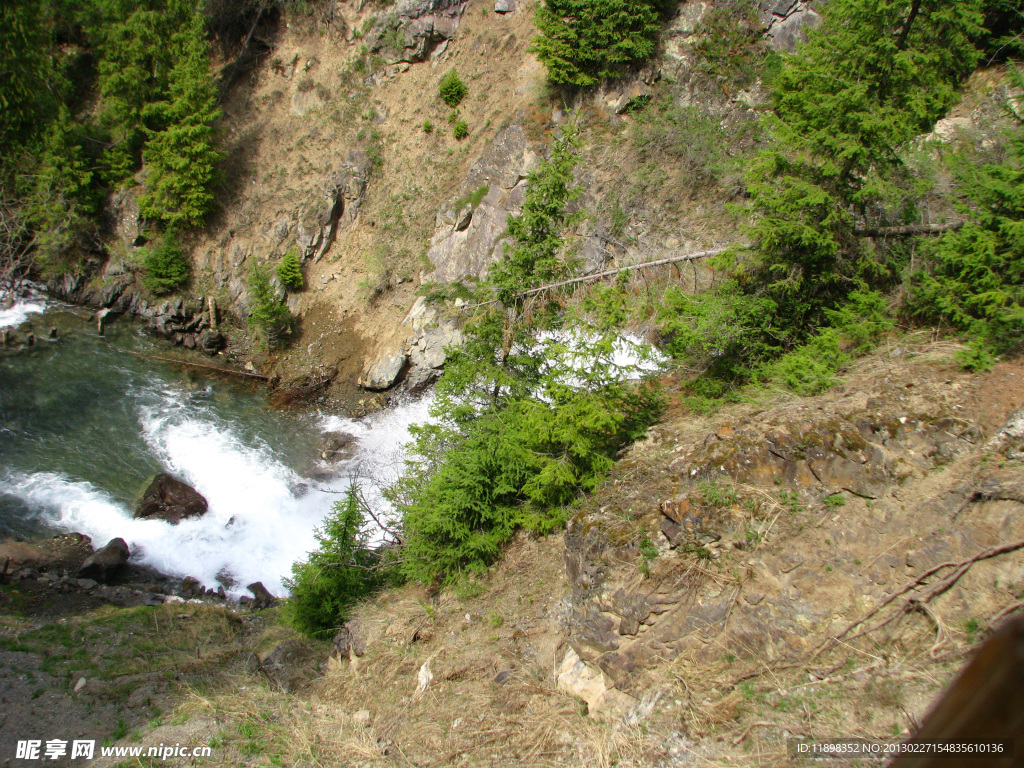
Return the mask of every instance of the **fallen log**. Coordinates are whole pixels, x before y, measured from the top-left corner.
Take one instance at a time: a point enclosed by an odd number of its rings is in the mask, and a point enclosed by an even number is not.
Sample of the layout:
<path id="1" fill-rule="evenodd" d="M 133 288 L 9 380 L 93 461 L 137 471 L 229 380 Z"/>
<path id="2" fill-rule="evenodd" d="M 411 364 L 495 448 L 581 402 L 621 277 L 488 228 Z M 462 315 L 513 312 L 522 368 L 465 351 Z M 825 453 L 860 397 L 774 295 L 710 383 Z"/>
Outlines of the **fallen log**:
<path id="1" fill-rule="evenodd" d="M 216 366 L 208 365 L 172 358 L 148 354 L 127 350 L 131 354 L 141 357 L 168 363 L 179 364 L 191 368 L 214 372 L 228 375 L 241 377 L 263 381 L 269 381 L 270 377 L 265 375 L 256 373 L 223 368 Z"/>

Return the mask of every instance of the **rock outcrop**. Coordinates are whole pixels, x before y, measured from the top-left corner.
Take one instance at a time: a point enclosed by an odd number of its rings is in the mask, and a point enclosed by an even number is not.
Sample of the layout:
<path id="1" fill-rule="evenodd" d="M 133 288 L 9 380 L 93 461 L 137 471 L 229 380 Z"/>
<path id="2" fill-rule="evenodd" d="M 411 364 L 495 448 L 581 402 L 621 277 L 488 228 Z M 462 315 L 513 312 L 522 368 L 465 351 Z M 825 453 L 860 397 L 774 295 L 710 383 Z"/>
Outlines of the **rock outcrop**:
<path id="1" fill-rule="evenodd" d="M 400 0 L 392 12 L 379 21 L 367 36 L 367 45 L 371 52 L 379 53 L 389 65 L 404 62 L 412 63 L 426 60 L 441 46 L 454 37 L 467 3 L 463 0 Z"/>
<path id="2" fill-rule="evenodd" d="M 166 474 L 162 473 L 156 476 L 143 493 L 134 511 L 134 517 L 145 519 L 156 518 L 175 524 L 183 520 L 205 514 L 208 508 L 208 502 L 201 494 L 189 485 Z"/>
<path id="3" fill-rule="evenodd" d="M 130 557 L 130 550 L 123 538 L 114 538 L 87 558 L 78 570 L 76 575 L 80 579 L 92 579 L 101 583 L 108 583 L 114 580 L 122 574 Z"/>
<path id="4" fill-rule="evenodd" d="M 435 230 L 427 256 L 435 268 L 423 278 L 424 282 L 449 283 L 467 279 L 477 279 L 485 275 L 489 267 L 500 255 L 499 241 L 505 231 L 507 218 L 522 211 L 526 177 L 540 161 L 540 156 L 532 150 L 520 125 L 514 122 L 496 137 L 483 157 L 471 168 L 460 188 L 460 196 L 442 206 L 435 219 Z M 471 204 L 474 194 L 481 197 L 475 205 Z"/>
<path id="5" fill-rule="evenodd" d="M 723 654 L 773 663 L 800 658 L 911 575 L 1024 535 L 1019 511 L 1024 489 L 1017 470 L 990 467 L 972 484 L 943 471 L 982 446 L 980 428 L 942 406 L 941 385 L 911 398 L 893 385 L 876 397 L 846 396 L 826 406 L 806 401 L 760 413 L 754 418 L 720 426 L 691 447 L 653 440 L 650 448 L 666 456 L 648 494 L 581 512 L 566 531 L 566 567 L 572 590 L 566 621 L 572 650 L 589 671 L 576 669 L 574 684 L 596 697 L 604 684 L 637 698 L 648 689 L 650 669 L 681 656 L 698 663 L 709 663 Z M 1005 453 L 1013 450 L 1014 419 L 989 444 Z M 954 593 L 944 610 L 955 612 L 965 598 Z M 969 520 L 960 517 L 971 504 L 978 507 Z M 627 456 L 619 472 L 635 472 Z M 1016 578 L 1017 565 L 1000 578 Z M 733 574 L 727 578 L 706 578 L 710 573 Z"/>
<path id="6" fill-rule="evenodd" d="M 317 262 L 328 252 L 340 228 L 349 225 L 355 220 L 364 199 L 369 177 L 369 162 L 364 152 L 350 149 L 345 160 L 337 170 L 330 173 L 325 180 L 320 191 L 312 195 L 305 205 L 304 210 L 294 228 L 295 241 L 305 257 Z M 281 221 L 276 229 L 283 233 L 282 240 L 292 231 L 289 221 Z"/>

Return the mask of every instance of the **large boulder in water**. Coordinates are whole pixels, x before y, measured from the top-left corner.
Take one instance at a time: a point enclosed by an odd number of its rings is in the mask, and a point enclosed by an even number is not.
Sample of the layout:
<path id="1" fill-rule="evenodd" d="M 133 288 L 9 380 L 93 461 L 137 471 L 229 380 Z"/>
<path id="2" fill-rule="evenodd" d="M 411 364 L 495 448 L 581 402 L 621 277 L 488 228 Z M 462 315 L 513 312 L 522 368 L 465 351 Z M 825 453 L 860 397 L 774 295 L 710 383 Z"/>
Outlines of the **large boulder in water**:
<path id="1" fill-rule="evenodd" d="M 208 510 L 208 502 L 201 494 L 189 485 L 166 474 L 162 473 L 156 476 L 145 491 L 135 508 L 134 517 L 138 519 L 145 518 L 156 518 L 175 524 L 184 519 L 203 515 Z"/>
<path id="2" fill-rule="evenodd" d="M 87 578 L 106 583 L 116 578 L 122 571 L 130 558 L 130 550 L 123 538 L 115 538 L 87 558 L 77 572 L 77 578 Z"/>

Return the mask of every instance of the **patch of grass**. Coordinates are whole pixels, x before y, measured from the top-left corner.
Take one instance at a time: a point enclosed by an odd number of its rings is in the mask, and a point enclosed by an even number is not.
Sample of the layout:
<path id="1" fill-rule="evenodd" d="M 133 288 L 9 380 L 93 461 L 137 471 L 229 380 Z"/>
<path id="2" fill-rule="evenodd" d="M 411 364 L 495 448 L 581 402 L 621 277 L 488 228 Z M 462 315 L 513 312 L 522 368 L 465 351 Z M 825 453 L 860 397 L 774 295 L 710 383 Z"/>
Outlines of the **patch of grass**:
<path id="1" fill-rule="evenodd" d="M 490 610 L 486 615 L 486 619 L 489 627 L 498 628 L 504 624 L 504 619 L 501 614 L 494 610 Z"/>
<path id="2" fill-rule="evenodd" d="M 980 622 L 975 618 L 971 618 L 964 623 L 964 629 L 967 636 L 967 641 L 970 645 L 974 643 L 981 629 Z"/>
<path id="3" fill-rule="evenodd" d="M 825 497 L 823 500 L 825 507 L 829 510 L 834 510 L 839 508 L 845 506 L 846 502 L 845 497 L 840 493 L 836 493 Z"/>

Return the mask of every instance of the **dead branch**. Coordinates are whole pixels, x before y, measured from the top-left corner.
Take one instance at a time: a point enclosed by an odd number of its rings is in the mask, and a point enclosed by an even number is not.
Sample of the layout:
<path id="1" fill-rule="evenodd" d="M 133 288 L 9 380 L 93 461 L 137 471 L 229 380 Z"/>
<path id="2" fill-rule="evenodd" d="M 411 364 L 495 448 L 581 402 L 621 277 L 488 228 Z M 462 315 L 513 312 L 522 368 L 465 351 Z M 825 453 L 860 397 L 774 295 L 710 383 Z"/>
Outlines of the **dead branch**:
<path id="1" fill-rule="evenodd" d="M 878 227 L 859 229 L 854 229 L 854 235 L 861 237 L 903 237 L 907 236 L 940 234 L 961 229 L 965 222 L 942 224 L 916 224 L 897 226 Z"/>
<path id="2" fill-rule="evenodd" d="M 721 247 L 689 254 L 655 260 L 608 270 L 537 287 L 515 295 L 515 298 L 521 298 L 552 289 L 613 276 L 638 269 L 701 259 L 720 254 L 731 248 L 737 247 L 741 248 L 750 246 L 744 244 Z M 460 307 L 464 311 L 499 302 L 499 298 Z"/>
<path id="3" fill-rule="evenodd" d="M 140 357 L 170 363 L 177 364 L 192 368 L 213 371 L 213 372 L 259 380 L 268 381 L 269 377 L 261 374 L 244 371 L 240 371 L 186 361 L 178 359 L 147 354 L 128 350 L 129 353 Z"/>
<path id="4" fill-rule="evenodd" d="M 967 572 L 974 563 L 1024 548 L 1024 539 L 1013 543 L 988 548 L 965 560 L 957 562 L 947 562 L 933 567 L 917 578 L 909 582 L 845 628 L 839 634 L 829 638 L 816 648 L 808 659 L 813 660 L 835 642 L 842 639 L 857 627 L 865 623 L 899 598 L 924 585 L 926 580 L 940 571 L 949 568 L 955 569 L 951 574 L 929 586 L 919 595 L 908 598 L 903 608 L 891 617 L 871 628 L 858 633 L 855 637 L 860 637 L 875 631 L 901 616 L 914 609 L 916 604 L 928 602 L 949 589 Z"/>

